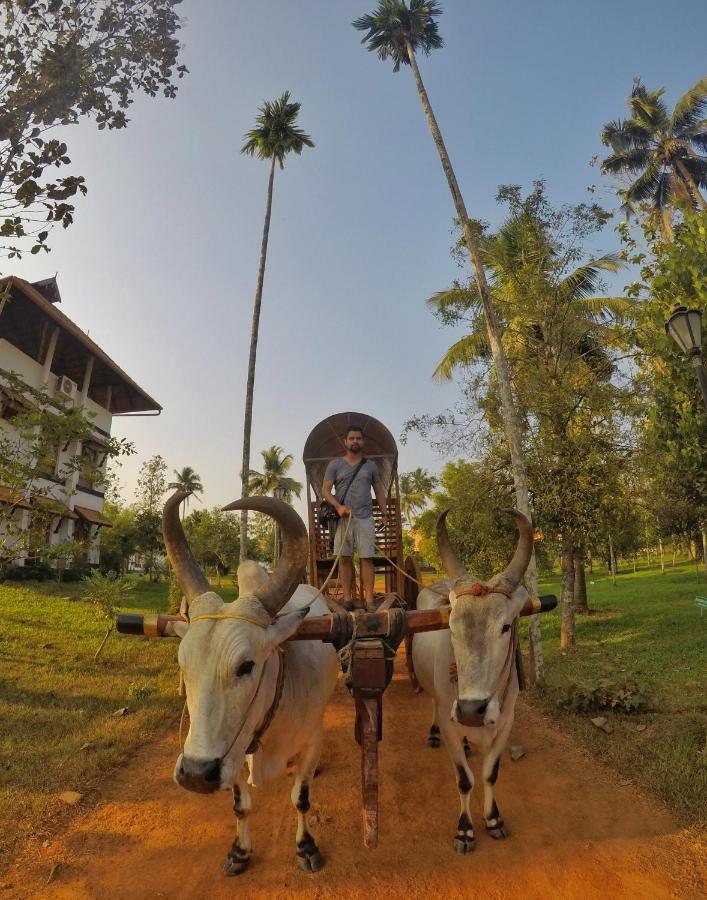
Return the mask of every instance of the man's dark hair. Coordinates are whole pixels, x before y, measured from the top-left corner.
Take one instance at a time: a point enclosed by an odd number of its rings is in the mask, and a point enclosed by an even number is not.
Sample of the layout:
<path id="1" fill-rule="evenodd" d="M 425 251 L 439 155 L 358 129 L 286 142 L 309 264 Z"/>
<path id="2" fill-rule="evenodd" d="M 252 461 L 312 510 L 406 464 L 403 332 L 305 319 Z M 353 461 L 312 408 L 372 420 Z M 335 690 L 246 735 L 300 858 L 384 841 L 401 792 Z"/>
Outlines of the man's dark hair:
<path id="1" fill-rule="evenodd" d="M 351 432 L 356 432 L 360 433 L 363 438 L 363 430 L 360 426 L 356 425 L 350 425 L 347 429 L 345 436 L 347 439 Z"/>

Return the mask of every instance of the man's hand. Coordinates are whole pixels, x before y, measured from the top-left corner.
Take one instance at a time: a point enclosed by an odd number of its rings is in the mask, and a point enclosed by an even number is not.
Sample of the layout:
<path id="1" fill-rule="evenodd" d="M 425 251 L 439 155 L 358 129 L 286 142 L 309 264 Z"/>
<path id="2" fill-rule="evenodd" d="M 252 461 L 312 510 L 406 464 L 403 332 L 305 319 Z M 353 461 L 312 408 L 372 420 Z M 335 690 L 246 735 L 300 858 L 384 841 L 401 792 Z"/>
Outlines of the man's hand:
<path id="1" fill-rule="evenodd" d="M 347 517 L 351 516 L 351 511 L 348 507 L 341 505 L 337 506 L 337 511 L 340 517 Z"/>

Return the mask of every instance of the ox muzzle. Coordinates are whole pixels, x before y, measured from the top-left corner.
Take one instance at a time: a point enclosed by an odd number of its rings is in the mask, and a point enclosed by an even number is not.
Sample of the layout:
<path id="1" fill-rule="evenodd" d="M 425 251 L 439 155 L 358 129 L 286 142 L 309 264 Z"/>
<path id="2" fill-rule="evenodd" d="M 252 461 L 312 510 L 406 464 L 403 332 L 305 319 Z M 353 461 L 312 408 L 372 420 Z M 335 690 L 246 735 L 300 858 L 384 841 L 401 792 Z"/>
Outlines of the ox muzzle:
<path id="1" fill-rule="evenodd" d="M 483 700 L 472 700 L 456 699 L 452 707 L 451 718 L 457 723 L 465 727 L 481 727 L 487 724 L 486 719 L 491 698 Z"/>
<path id="2" fill-rule="evenodd" d="M 208 760 L 194 759 L 182 754 L 177 761 L 175 769 L 174 778 L 177 784 L 186 789 L 197 793 L 208 794 L 219 790 L 221 786 L 221 765 L 222 761 L 220 758 Z"/>

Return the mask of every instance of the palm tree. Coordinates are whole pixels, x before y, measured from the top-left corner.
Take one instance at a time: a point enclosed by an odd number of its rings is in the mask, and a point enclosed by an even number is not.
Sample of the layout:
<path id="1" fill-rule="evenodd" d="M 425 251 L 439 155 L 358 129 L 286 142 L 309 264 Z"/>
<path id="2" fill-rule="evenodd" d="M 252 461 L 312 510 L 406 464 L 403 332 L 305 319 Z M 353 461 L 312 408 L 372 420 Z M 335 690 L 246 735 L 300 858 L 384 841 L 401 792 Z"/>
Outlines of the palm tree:
<path id="1" fill-rule="evenodd" d="M 527 200 L 514 204 L 512 213 L 494 235 L 484 235 L 481 244 L 482 259 L 488 271 L 495 304 L 504 323 L 504 343 L 514 368 L 516 398 L 533 424 L 536 440 L 543 440 L 545 470 L 571 446 L 580 459 L 581 435 L 591 429 L 591 443 L 597 447 L 599 438 L 590 424 L 604 418 L 611 407 L 611 378 L 616 366 L 610 349 L 621 345 L 622 325 L 633 318 L 636 305 L 627 297 L 600 296 L 602 274 L 615 272 L 623 265 L 620 257 L 609 253 L 571 269 L 580 253 L 554 241 L 547 217 L 543 218 L 544 203 L 541 185 Z M 448 350 L 433 374 L 439 380 L 449 380 L 457 367 L 488 360 L 490 351 L 480 312 L 478 291 L 458 285 L 434 295 L 427 303 L 440 318 L 452 322 L 468 317 L 472 330 Z M 564 650 L 574 643 L 574 557 L 581 554 L 582 513 L 573 506 L 572 495 L 559 480 L 553 487 L 563 513 L 558 519 L 563 542 L 563 583 L 561 613 L 561 645 Z M 541 511 L 543 498 L 537 500 Z"/>
<path id="2" fill-rule="evenodd" d="M 665 88 L 649 92 L 639 78 L 635 80 L 628 104 L 631 115 L 628 119 L 609 122 L 602 130 L 601 141 L 613 151 L 601 163 L 602 172 L 628 177 L 631 183 L 619 193 L 627 212 L 634 212 L 639 204 L 648 203 L 653 217 L 660 223 L 664 238 L 672 238 L 671 214 L 676 205 L 683 204 L 707 208 L 707 204 L 700 189 L 707 186 L 707 85 L 707 76 L 682 95 L 670 114 L 662 98 Z"/>
<path id="3" fill-rule="evenodd" d="M 302 483 L 287 475 L 293 465 L 293 458 L 292 454 L 283 455 L 284 451 L 282 447 L 275 445 L 261 452 L 264 461 L 263 472 L 250 471 L 249 490 L 251 494 L 262 496 L 271 495 L 287 503 L 291 503 L 294 496 L 300 498 L 303 487 Z M 282 544 L 280 529 L 277 525 L 275 535 L 274 562 L 278 561 Z"/>
<path id="4" fill-rule="evenodd" d="M 441 48 L 444 44 L 435 19 L 443 13 L 438 0 L 409 0 L 409 5 L 403 0 L 380 0 L 374 13 L 362 16 L 353 22 L 355 29 L 366 33 L 361 41 L 383 61 L 391 59 L 396 73 L 403 64 L 411 67 L 425 115 L 450 189 L 479 292 L 496 376 L 498 382 L 504 425 L 509 447 L 518 509 L 530 518 L 531 513 L 526 468 L 522 450 L 521 429 L 512 394 L 510 373 L 489 288 L 479 254 L 478 242 L 471 225 L 462 195 L 417 65 L 416 53 L 420 52 L 427 56 L 432 50 Z M 533 676 L 538 684 L 544 679 L 540 626 L 537 615 L 529 619 Z M 537 570 L 533 554 L 526 573 L 526 582 L 531 595 L 537 596 Z"/>
<path id="5" fill-rule="evenodd" d="M 304 147 L 315 147 L 312 139 L 295 124 L 302 104 L 290 101 L 290 94 L 286 91 L 277 100 L 265 102 L 259 110 L 255 127 L 245 135 L 245 141 L 240 153 L 270 160 L 270 169 L 259 268 L 253 312 L 245 403 L 241 479 L 241 497 L 247 497 L 250 477 L 250 444 L 255 371 L 260 314 L 267 250 L 272 204 L 273 188 L 276 162 L 283 170 L 285 157 L 292 152 L 300 155 Z M 242 560 L 247 558 L 247 510 L 241 510 L 240 556 Z"/>
<path id="6" fill-rule="evenodd" d="M 203 486 L 199 476 L 192 467 L 185 467 L 180 471 L 174 469 L 175 481 L 171 482 L 167 486 L 169 490 L 178 490 L 184 492 L 188 495 L 184 501 L 184 511 L 188 506 L 189 496 L 203 493 Z"/>
<path id="7" fill-rule="evenodd" d="M 418 468 L 410 472 L 401 474 L 399 483 L 401 512 L 408 525 L 412 525 L 412 519 L 423 510 L 437 484 L 437 478 L 422 468 Z"/>
<path id="8" fill-rule="evenodd" d="M 303 487 L 302 483 L 286 475 L 291 469 L 293 462 L 292 454 L 283 455 L 284 451 L 282 447 L 274 445 L 260 453 L 263 458 L 263 473 L 250 470 L 249 493 L 260 496 L 270 495 L 291 503 L 294 496 L 300 498 Z"/>

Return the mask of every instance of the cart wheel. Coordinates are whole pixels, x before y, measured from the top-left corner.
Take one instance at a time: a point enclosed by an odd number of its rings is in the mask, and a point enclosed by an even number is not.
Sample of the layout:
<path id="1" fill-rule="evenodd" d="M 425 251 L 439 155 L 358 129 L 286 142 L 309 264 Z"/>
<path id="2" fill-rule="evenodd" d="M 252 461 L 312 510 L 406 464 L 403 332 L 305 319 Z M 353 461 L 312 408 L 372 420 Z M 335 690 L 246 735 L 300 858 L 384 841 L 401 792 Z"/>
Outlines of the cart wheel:
<path id="1" fill-rule="evenodd" d="M 415 693 L 420 693 L 422 689 L 415 675 L 412 656 L 413 634 L 408 634 L 405 639 L 406 667 L 411 684 Z M 419 584 L 415 584 L 410 578 L 404 578 L 404 597 L 407 610 L 413 610 L 417 608 L 417 599 L 420 588 Z M 420 583 L 422 582 L 421 573 L 418 564 L 412 556 L 407 556 L 404 562 L 405 573 Z"/>

